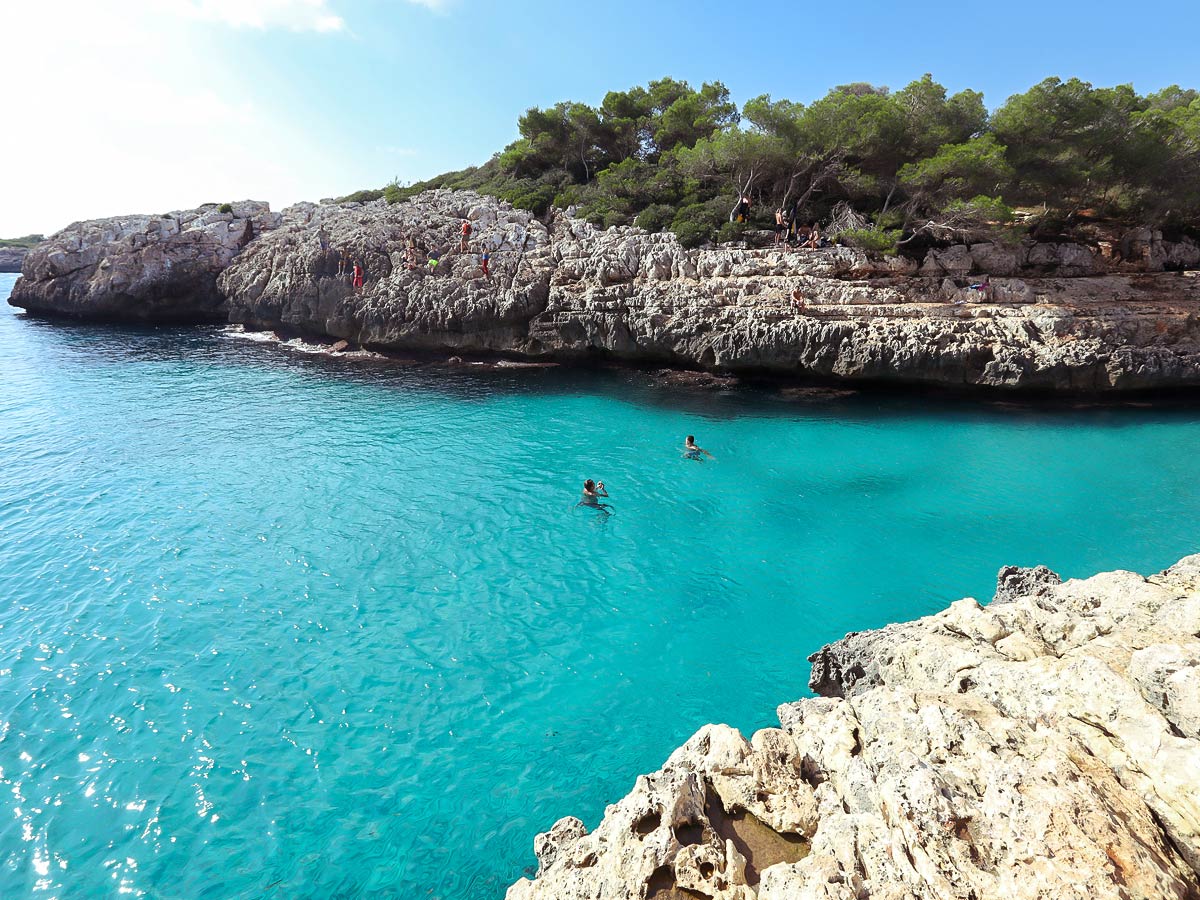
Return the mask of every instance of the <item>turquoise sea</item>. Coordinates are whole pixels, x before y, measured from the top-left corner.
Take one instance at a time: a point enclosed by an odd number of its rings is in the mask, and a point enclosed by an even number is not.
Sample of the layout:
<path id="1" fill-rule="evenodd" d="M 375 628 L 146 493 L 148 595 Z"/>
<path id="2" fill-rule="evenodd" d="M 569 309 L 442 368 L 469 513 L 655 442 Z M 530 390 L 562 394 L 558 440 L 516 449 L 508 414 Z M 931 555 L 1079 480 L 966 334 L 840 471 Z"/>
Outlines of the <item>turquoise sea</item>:
<path id="1" fill-rule="evenodd" d="M 806 694 L 807 655 L 843 633 L 931 613 L 964 594 L 989 598 L 1000 565 L 1046 563 L 1068 577 L 1119 567 L 1153 572 L 1200 548 L 1200 409 L 1003 404 L 891 394 L 802 403 L 765 391 L 708 392 L 665 387 L 639 373 L 437 370 L 319 356 L 210 329 L 121 329 L 34 320 L 0 307 L 0 898 L 495 898 L 533 862 L 532 837 L 569 813 L 589 824 L 706 721 L 750 730 L 775 723 L 775 705 Z M 614 514 L 573 509 L 584 477 L 604 479 Z M 716 461 L 687 462 L 677 449 L 690 432 Z M 0 276 L 0 299 L 16 277 Z"/>

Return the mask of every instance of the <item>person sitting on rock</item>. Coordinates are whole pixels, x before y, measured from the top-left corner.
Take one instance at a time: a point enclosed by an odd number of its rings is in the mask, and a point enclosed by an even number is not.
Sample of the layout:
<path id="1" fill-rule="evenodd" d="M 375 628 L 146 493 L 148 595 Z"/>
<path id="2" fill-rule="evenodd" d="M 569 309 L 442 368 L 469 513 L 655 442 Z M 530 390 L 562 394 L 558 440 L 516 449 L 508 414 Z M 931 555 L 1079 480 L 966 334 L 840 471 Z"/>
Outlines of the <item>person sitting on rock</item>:
<path id="1" fill-rule="evenodd" d="M 461 226 L 460 252 L 467 253 L 469 239 L 472 232 L 472 224 L 468 219 L 464 219 Z"/>
<path id="2" fill-rule="evenodd" d="M 804 246 L 810 249 L 816 249 L 820 246 L 821 239 L 819 231 L 819 225 L 815 222 L 810 229 L 807 241 Z"/>
<path id="3" fill-rule="evenodd" d="M 428 270 L 431 275 L 436 273 L 437 268 L 440 262 L 440 251 L 436 250 L 431 250 L 428 255 Z"/>
<path id="4" fill-rule="evenodd" d="M 685 444 L 683 448 L 683 455 L 685 459 L 703 461 L 704 456 L 716 459 L 710 452 L 696 445 L 694 435 L 688 435 L 685 440 Z"/>
<path id="5" fill-rule="evenodd" d="M 356 289 L 361 289 L 364 284 L 364 271 L 360 261 L 355 261 L 353 268 L 353 287 Z"/>
<path id="6" fill-rule="evenodd" d="M 989 279 L 985 276 L 983 280 L 979 282 L 970 284 L 968 290 L 979 295 L 978 298 L 979 302 L 988 302 L 991 298 L 991 288 Z"/>
<path id="7" fill-rule="evenodd" d="M 810 246 L 812 235 L 812 227 L 807 224 L 802 224 L 798 226 L 796 233 L 797 246 L 801 248 L 806 248 Z"/>

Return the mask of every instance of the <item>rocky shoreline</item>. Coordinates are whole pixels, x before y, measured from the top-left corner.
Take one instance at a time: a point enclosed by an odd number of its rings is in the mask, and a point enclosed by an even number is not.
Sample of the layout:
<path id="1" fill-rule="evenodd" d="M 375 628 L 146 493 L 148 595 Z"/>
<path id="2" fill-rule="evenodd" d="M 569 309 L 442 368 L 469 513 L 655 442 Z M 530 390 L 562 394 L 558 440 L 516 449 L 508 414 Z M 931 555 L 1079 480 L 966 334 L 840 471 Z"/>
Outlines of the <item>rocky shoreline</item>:
<path id="1" fill-rule="evenodd" d="M 1200 898 L 1200 559 L 1197 554 L 1148 579 L 1123 570 L 1065 583 L 1046 568 L 1001 570 L 996 598 L 985 607 L 969 597 L 928 618 L 849 636 L 813 654 L 811 687 L 821 696 L 779 706 L 780 728 L 761 729 L 748 740 L 727 725 L 706 725 L 652 774 L 642 776 L 590 834 L 579 819 L 565 818 L 535 840 L 538 875 L 510 886 L 506 900 L 877 900 L 1024 898 Z"/>
<path id="2" fill-rule="evenodd" d="M 9 302 L 32 313 L 111 321 L 232 322 L 252 328 L 289 330 L 386 352 L 486 356 L 575 363 L 595 360 L 841 384 L 875 382 L 977 389 L 1102 393 L 1200 387 L 1200 246 L 1142 229 L 1098 251 L 1076 244 L 978 244 L 930 251 L 922 260 L 875 258 L 844 246 L 811 251 L 733 247 L 687 250 L 673 236 L 627 227 L 602 230 L 558 210 L 545 220 L 472 192 L 431 191 L 405 203 L 300 204 L 273 214 L 265 204 L 249 202 L 156 216 L 132 216 L 74 224 L 31 251 Z M 410 239 L 442 254 L 436 272 L 407 265 Z M 361 291 L 351 286 L 345 260 L 362 260 L 367 280 Z M 473 226 L 470 252 L 459 252 L 459 225 L 465 217 Z M 492 256 L 491 278 L 483 275 L 477 250 L 486 245 Z"/>
<path id="3" fill-rule="evenodd" d="M 0 247 L 0 273 L 8 274 L 21 272 L 23 261 L 28 251 L 23 247 Z"/>

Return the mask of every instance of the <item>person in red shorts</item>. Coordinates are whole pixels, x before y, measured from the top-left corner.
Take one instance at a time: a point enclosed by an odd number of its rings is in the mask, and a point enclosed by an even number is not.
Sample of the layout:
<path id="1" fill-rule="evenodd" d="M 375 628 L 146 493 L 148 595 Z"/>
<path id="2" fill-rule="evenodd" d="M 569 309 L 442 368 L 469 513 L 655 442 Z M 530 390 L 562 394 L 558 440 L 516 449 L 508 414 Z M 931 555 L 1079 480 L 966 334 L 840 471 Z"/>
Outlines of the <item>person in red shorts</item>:
<path id="1" fill-rule="evenodd" d="M 356 289 L 362 289 L 364 282 L 364 274 L 363 269 L 360 263 L 356 261 L 353 267 L 353 287 Z"/>
<path id="2" fill-rule="evenodd" d="M 490 278 L 489 267 L 490 257 L 490 253 L 486 246 L 484 246 L 481 251 L 480 256 L 481 269 L 486 278 Z"/>

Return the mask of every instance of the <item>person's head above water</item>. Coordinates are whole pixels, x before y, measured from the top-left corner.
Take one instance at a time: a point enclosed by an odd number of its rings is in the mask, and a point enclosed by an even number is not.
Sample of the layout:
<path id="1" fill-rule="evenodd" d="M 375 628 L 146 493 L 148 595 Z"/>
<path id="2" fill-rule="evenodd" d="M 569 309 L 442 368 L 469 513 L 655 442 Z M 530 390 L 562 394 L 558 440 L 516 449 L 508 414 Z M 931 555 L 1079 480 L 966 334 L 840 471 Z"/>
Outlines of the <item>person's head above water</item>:
<path id="1" fill-rule="evenodd" d="M 592 492 L 595 488 L 595 482 L 591 479 L 587 479 L 584 483 L 584 489 Z"/>
<path id="2" fill-rule="evenodd" d="M 695 439 L 693 435 L 688 435 L 686 438 L 686 444 L 691 445 L 695 443 Z"/>

